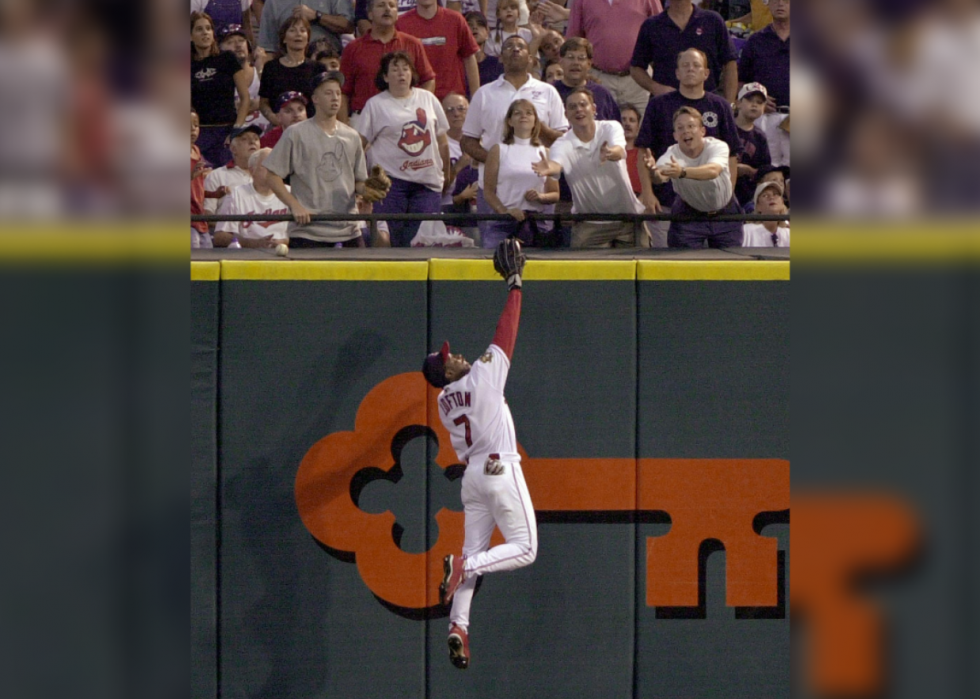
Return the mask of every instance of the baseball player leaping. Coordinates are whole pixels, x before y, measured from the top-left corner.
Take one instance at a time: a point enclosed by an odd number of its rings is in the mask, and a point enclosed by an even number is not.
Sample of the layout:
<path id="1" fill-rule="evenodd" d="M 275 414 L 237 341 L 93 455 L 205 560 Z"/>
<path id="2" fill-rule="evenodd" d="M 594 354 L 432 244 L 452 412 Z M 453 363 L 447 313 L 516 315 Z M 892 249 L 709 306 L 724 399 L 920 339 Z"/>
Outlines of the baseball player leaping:
<path id="1" fill-rule="evenodd" d="M 467 669 L 470 658 L 468 636 L 469 613 L 477 578 L 483 574 L 517 569 L 534 562 L 537 551 L 537 531 L 534 511 L 521 468 L 512 416 L 504 397 L 504 390 L 517 333 L 522 297 L 521 287 L 524 258 L 517 239 L 505 239 L 495 250 L 494 266 L 507 282 L 510 291 L 491 346 L 472 366 L 459 354 L 450 354 L 448 341 L 440 350 L 426 357 L 422 370 L 429 384 L 442 389 L 438 399 L 440 418 L 451 436 L 451 442 L 461 462 L 466 464 L 461 491 L 465 520 L 465 538 L 461 556 L 447 555 L 444 560 L 444 578 L 440 586 L 442 604 L 452 603 L 448 641 L 450 660 L 457 668 Z M 496 525 L 507 542 L 491 549 L 489 544 Z"/>

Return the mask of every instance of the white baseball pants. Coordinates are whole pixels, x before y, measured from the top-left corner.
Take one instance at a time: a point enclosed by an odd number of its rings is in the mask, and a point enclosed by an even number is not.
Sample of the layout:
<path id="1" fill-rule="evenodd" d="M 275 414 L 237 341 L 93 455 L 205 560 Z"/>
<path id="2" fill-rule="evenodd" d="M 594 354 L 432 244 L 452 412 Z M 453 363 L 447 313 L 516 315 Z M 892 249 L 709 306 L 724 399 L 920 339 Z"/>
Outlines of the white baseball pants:
<path id="1" fill-rule="evenodd" d="M 502 461 L 503 472 L 498 475 L 487 475 L 482 460 L 470 464 L 465 471 L 462 483 L 461 494 L 465 518 L 465 536 L 463 553 L 466 578 L 454 594 L 449 622 L 466 629 L 468 625 L 470 608 L 478 575 L 512 570 L 531 564 L 536 558 L 538 541 L 535 514 L 519 462 Z M 499 528 L 506 543 L 490 548 L 490 542 L 495 526 Z"/>

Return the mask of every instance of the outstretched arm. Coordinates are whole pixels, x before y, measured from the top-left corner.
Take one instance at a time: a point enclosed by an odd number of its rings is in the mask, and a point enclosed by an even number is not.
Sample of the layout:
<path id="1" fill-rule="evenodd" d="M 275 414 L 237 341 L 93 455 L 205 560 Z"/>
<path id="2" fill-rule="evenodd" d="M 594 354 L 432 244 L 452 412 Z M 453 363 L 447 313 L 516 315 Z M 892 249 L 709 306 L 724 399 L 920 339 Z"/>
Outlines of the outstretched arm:
<path id="1" fill-rule="evenodd" d="M 505 307 L 498 322 L 493 342 L 504 352 L 510 361 L 515 344 L 520 313 L 522 294 L 522 274 L 525 261 L 519 241 L 515 238 L 507 238 L 499 243 L 494 253 L 494 268 L 504 279 L 510 289 Z"/>
<path id="2" fill-rule="evenodd" d="M 515 345 L 520 315 L 522 296 L 521 288 L 514 288 L 509 292 L 506 304 L 497 325 L 493 343 L 499 347 L 506 355 L 509 361 L 512 357 L 513 351 Z"/>

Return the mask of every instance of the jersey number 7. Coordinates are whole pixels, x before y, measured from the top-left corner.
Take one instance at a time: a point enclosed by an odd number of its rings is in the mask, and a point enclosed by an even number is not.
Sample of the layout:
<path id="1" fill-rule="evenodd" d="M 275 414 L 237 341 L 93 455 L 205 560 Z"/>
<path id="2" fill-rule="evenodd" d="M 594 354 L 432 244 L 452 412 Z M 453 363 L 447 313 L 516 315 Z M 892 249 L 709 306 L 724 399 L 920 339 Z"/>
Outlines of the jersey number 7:
<path id="1" fill-rule="evenodd" d="M 465 441 L 467 446 L 470 447 L 472 446 L 470 422 L 467 415 L 464 414 L 452 421 L 456 425 L 465 424 Z"/>

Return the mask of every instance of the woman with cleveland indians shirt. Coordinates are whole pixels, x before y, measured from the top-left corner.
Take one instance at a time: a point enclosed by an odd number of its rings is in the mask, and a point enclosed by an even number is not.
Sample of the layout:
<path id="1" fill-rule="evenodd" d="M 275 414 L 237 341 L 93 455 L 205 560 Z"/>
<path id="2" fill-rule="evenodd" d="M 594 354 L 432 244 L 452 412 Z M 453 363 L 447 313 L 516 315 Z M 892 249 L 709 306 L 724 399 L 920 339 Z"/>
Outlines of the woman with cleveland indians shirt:
<path id="1" fill-rule="evenodd" d="M 417 87 L 419 76 L 409 55 L 398 50 L 383 57 L 376 78 L 379 93 L 367 101 L 357 125 L 365 145 L 369 165 L 380 165 L 393 182 L 387 196 L 374 205 L 374 213 L 440 213 L 442 192 L 446 183 L 451 181 L 447 131 L 449 126 L 444 110 L 435 95 Z M 392 247 L 407 247 L 419 229 L 420 221 L 390 221 L 389 226 Z"/>

